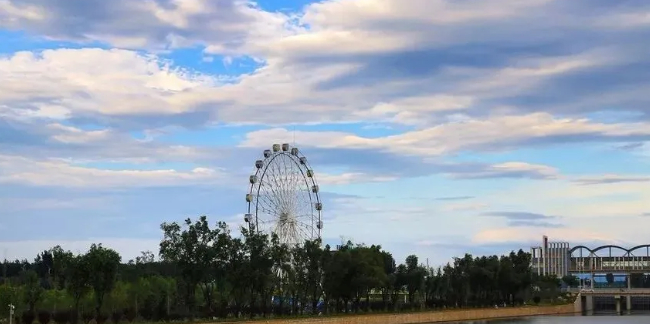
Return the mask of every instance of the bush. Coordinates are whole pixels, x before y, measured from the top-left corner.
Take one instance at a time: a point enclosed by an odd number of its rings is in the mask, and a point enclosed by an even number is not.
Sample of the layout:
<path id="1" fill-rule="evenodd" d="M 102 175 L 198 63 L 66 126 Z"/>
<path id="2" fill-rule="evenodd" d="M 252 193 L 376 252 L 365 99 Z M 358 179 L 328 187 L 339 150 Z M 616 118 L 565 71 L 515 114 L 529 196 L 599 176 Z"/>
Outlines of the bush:
<path id="1" fill-rule="evenodd" d="M 122 320 L 122 316 L 123 316 L 122 312 L 113 312 L 111 315 L 111 319 L 112 323 L 117 324 Z"/>
<path id="2" fill-rule="evenodd" d="M 22 313 L 21 319 L 21 323 L 24 324 L 31 324 L 34 322 L 35 318 L 35 316 L 33 312 L 26 311 Z"/>
<path id="3" fill-rule="evenodd" d="M 534 296 L 533 299 L 533 301 L 536 305 L 540 303 L 541 299 L 540 296 Z"/>
<path id="4" fill-rule="evenodd" d="M 83 314 L 82 315 L 82 319 L 85 324 L 90 323 L 90 321 L 94 319 L 94 317 L 93 313 L 85 313 Z"/>
<path id="5" fill-rule="evenodd" d="M 125 315 L 126 319 L 130 322 L 132 322 L 134 321 L 136 317 L 136 313 L 134 309 L 129 309 L 125 311 Z"/>
<path id="6" fill-rule="evenodd" d="M 48 311 L 39 311 L 38 314 L 38 322 L 41 324 L 47 324 L 50 322 L 51 318 L 51 313 Z"/>
<path id="7" fill-rule="evenodd" d="M 69 311 L 58 311 L 53 314 L 53 319 L 55 323 L 60 324 L 66 324 L 71 322 L 72 316 L 71 312 Z"/>
<path id="8" fill-rule="evenodd" d="M 96 318 L 96 323 L 99 324 L 103 324 L 107 321 L 109 317 L 107 315 L 103 314 L 99 314 Z"/>

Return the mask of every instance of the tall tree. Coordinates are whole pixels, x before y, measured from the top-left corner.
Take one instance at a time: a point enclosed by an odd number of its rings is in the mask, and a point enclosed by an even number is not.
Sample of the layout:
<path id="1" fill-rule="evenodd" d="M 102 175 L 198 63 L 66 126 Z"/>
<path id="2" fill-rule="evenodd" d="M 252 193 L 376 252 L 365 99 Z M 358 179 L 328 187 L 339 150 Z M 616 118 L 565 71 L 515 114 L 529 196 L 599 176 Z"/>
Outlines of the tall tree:
<path id="1" fill-rule="evenodd" d="M 35 306 L 41 298 L 43 293 L 43 289 L 40 282 L 38 274 L 33 270 L 28 270 L 23 273 L 23 284 L 25 285 L 24 294 L 24 299 L 28 306 L 28 311 L 33 314 L 35 310 Z"/>
<path id="2" fill-rule="evenodd" d="M 66 286 L 66 279 L 70 276 L 67 276 L 68 268 L 71 264 L 73 260 L 74 256 L 72 252 L 63 250 L 61 246 L 57 245 L 50 249 L 52 257 L 52 278 L 54 282 L 53 286 L 58 289 L 64 289 Z"/>
<path id="3" fill-rule="evenodd" d="M 92 244 L 88 253 L 84 256 L 89 272 L 89 282 L 94 293 L 95 303 L 95 312 L 97 317 L 101 316 L 101 311 L 104 301 L 105 296 L 112 291 L 117 279 L 117 273 L 118 267 L 121 261 L 121 256 L 113 249 L 103 247 L 101 244 Z"/>
<path id="4" fill-rule="evenodd" d="M 190 314 L 193 315 L 196 304 L 195 299 L 196 288 L 200 283 L 207 306 L 211 308 L 212 296 L 212 268 L 215 255 L 215 250 L 211 247 L 215 238 L 218 236 L 219 231 L 214 231 L 210 229 L 206 216 L 201 216 L 194 224 L 190 218 L 186 219 L 184 224 L 186 228 L 183 230 L 177 222 L 160 224 L 164 234 L 163 239 L 160 244 L 160 255 L 163 260 L 174 263 L 178 266 L 184 293 L 184 301 Z"/>
<path id="5" fill-rule="evenodd" d="M 77 323 L 80 316 L 80 300 L 91 290 L 90 281 L 90 270 L 87 258 L 83 255 L 79 255 L 72 257 L 66 267 L 66 289 L 70 296 L 72 297 L 74 306 L 74 316 L 72 320 L 73 323 Z"/>
<path id="6" fill-rule="evenodd" d="M 241 228 L 240 230 L 244 238 L 246 252 L 249 256 L 249 260 L 250 264 L 247 268 L 250 277 L 249 304 L 252 307 L 256 307 L 260 301 L 257 297 L 261 297 L 261 307 L 263 315 L 266 315 L 268 307 L 268 289 L 272 284 L 273 264 L 272 255 L 272 251 L 269 245 L 268 236 L 252 228 Z M 255 314 L 251 311 L 250 315 L 251 319 Z"/>

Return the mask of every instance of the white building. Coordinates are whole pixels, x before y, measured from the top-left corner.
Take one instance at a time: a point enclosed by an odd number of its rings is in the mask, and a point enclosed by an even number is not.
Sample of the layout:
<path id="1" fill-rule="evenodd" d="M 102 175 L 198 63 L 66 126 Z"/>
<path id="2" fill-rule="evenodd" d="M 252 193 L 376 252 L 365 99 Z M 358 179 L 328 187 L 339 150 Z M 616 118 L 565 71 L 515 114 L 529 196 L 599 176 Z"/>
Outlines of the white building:
<path id="1" fill-rule="evenodd" d="M 569 274 L 570 256 L 570 246 L 568 242 L 549 242 L 547 236 L 543 236 L 542 245 L 535 247 L 531 247 L 531 266 L 538 275 L 554 275 L 560 278 Z"/>

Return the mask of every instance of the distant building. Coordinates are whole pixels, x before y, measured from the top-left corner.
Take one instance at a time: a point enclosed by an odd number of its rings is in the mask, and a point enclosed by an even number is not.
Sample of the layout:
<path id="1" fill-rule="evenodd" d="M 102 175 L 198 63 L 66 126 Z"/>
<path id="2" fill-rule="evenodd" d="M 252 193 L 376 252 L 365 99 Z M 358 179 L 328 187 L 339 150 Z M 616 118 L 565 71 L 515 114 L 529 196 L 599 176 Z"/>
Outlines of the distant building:
<path id="1" fill-rule="evenodd" d="M 535 247 L 531 247 L 531 268 L 539 275 L 554 275 L 560 278 L 569 274 L 570 256 L 570 246 L 568 242 L 549 242 L 547 236 L 543 236 L 542 245 Z"/>

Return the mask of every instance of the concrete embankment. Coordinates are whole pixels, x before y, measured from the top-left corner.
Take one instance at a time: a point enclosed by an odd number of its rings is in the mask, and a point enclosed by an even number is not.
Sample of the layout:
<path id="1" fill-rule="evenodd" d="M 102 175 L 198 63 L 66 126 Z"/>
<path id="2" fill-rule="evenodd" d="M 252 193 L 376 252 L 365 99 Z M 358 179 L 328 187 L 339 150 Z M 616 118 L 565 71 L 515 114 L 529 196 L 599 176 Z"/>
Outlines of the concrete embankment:
<path id="1" fill-rule="evenodd" d="M 405 324 L 426 323 L 447 322 L 503 318 L 547 315 L 574 314 L 574 304 L 566 304 L 568 305 L 546 306 L 535 306 L 492 309 L 476 309 L 436 311 L 411 313 L 389 314 L 353 315 L 348 316 L 318 317 L 295 319 L 280 319 L 244 322 L 239 322 L 239 324 L 258 324 L 262 323 L 279 324 L 283 323 L 296 324 Z"/>

